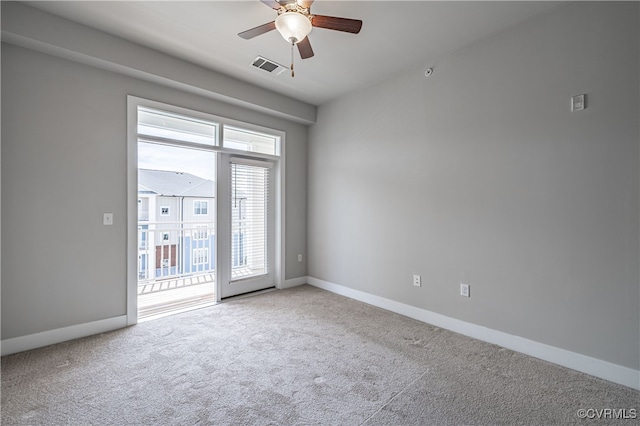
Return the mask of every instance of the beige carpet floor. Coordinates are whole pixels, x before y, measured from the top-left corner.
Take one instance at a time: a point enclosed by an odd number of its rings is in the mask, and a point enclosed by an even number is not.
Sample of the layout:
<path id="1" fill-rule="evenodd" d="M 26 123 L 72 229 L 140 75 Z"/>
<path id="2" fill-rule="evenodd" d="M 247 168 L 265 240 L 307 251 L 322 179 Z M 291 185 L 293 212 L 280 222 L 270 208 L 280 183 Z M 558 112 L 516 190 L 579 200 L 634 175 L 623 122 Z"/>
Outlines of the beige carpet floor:
<path id="1" fill-rule="evenodd" d="M 425 425 L 483 425 L 638 424 L 638 419 L 579 419 L 578 409 L 625 409 L 628 418 L 635 409 L 640 417 L 640 392 L 453 333 L 306 285 L 296 288 L 259 295 L 148 322 L 125 329 L 8 356 L 2 357 L 2 425 Z"/>

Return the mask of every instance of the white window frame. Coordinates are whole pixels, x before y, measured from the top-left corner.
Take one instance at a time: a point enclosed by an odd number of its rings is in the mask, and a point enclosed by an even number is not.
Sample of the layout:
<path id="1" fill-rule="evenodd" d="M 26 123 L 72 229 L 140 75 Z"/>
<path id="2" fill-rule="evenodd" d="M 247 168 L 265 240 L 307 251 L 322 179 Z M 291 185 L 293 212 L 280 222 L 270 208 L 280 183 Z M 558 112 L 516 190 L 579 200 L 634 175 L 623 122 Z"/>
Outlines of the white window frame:
<path id="1" fill-rule="evenodd" d="M 139 105 L 139 107 L 144 109 L 151 113 L 158 113 L 161 115 L 170 115 L 180 119 L 193 122 L 199 121 L 204 125 L 210 125 L 214 128 L 213 137 L 214 139 L 212 144 L 204 142 L 197 142 L 191 141 L 187 142 L 183 140 L 182 142 L 200 146 L 215 146 L 220 144 L 219 133 L 220 135 L 220 123 L 199 117 L 198 117 L 193 114 L 184 115 L 165 108 L 160 109 L 146 106 L 144 105 Z M 146 137 L 157 141 L 172 141 L 177 139 L 171 137 L 147 134 Z M 152 125 L 151 127 L 156 127 Z"/>
<path id="2" fill-rule="evenodd" d="M 260 154 L 279 156 L 280 154 L 280 147 L 281 141 L 277 135 L 262 132 L 257 130 L 255 127 L 245 124 L 241 126 L 234 126 L 227 124 L 223 124 L 223 138 L 221 141 L 222 146 L 228 149 L 231 149 L 247 153 L 247 155 Z M 254 135 L 258 137 L 272 137 L 274 140 L 274 154 L 269 154 L 261 153 L 247 149 L 238 149 L 230 148 L 225 145 L 227 141 L 231 144 L 247 145 L 247 142 L 241 140 L 237 140 L 232 137 L 228 137 L 224 134 L 227 129 L 230 131 L 234 131 L 248 135 Z"/>
<path id="3" fill-rule="evenodd" d="M 127 101 L 127 223 L 128 229 L 137 229 L 138 167 L 137 150 L 139 141 L 137 115 L 139 107 L 168 112 L 189 117 L 201 119 L 219 124 L 215 146 L 206 146 L 195 144 L 184 143 L 183 146 L 190 146 L 217 152 L 271 160 L 275 161 L 274 178 L 275 227 L 274 276 L 276 288 L 282 288 L 284 282 L 286 251 L 284 233 L 286 220 L 285 213 L 286 196 L 284 183 L 286 179 L 286 136 L 284 131 L 252 124 L 203 112 L 129 95 Z M 224 139 L 223 135 L 225 125 L 271 135 L 278 136 L 279 140 L 276 146 L 276 155 L 272 155 L 234 150 L 221 146 Z M 138 259 L 137 232 L 127 232 L 127 325 L 137 324 L 137 309 Z M 216 265 L 222 264 L 217 257 L 225 250 L 216 250 Z M 216 283 L 219 287 L 222 279 L 217 275 Z M 216 291 L 216 297 L 220 298 L 220 286 Z M 220 197 L 216 197 L 215 203 L 220 204 Z M 219 204 L 215 209 L 220 210 Z M 163 141 L 154 141 L 159 144 Z M 218 274 L 221 268 L 217 268 Z"/>

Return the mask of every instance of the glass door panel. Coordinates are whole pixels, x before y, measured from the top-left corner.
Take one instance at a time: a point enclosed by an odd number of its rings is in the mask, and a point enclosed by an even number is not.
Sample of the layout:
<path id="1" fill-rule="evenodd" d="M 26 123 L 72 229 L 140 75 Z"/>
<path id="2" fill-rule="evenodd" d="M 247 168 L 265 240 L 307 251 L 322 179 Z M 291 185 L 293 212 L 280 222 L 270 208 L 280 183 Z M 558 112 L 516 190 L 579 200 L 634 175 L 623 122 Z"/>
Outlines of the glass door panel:
<path id="1" fill-rule="evenodd" d="M 229 267 L 223 282 L 221 292 L 222 298 L 275 286 L 273 272 L 274 228 L 272 163 L 265 161 L 250 160 L 231 156 L 227 161 L 228 173 L 228 193 L 226 210 L 229 214 L 228 235 L 229 241 L 228 258 L 225 263 Z"/>

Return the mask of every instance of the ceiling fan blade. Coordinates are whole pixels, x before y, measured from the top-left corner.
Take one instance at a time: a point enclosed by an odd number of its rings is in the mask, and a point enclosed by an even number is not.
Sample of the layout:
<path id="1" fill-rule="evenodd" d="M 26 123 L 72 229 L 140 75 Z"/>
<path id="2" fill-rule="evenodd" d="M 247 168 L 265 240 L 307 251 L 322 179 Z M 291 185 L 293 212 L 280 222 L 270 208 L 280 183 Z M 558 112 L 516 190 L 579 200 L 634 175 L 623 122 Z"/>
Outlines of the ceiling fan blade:
<path id="1" fill-rule="evenodd" d="M 262 3 L 271 8 L 277 10 L 281 7 L 280 3 L 274 0 L 260 0 Z"/>
<path id="2" fill-rule="evenodd" d="M 328 29 L 357 34 L 360 32 L 362 25 L 362 21 L 353 19 L 318 15 L 314 15 L 312 21 L 312 25 L 315 27 Z"/>
<path id="3" fill-rule="evenodd" d="M 298 48 L 300 55 L 302 59 L 306 59 L 314 56 L 314 53 L 312 48 L 308 37 L 304 37 L 306 38 L 297 43 Z"/>
<path id="4" fill-rule="evenodd" d="M 297 0 L 298 5 L 299 5 L 304 8 L 309 8 L 313 2 L 315 0 Z"/>
<path id="5" fill-rule="evenodd" d="M 250 39 L 268 32 L 275 29 L 275 22 L 270 22 L 242 32 L 238 34 L 241 38 L 246 39 Z"/>

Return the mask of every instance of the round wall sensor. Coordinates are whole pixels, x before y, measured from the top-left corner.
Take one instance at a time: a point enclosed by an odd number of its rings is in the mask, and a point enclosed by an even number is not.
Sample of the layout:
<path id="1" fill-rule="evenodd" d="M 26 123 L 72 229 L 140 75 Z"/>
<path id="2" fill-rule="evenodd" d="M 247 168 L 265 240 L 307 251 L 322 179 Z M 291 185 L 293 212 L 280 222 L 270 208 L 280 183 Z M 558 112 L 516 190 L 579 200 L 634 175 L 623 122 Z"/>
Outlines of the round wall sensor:
<path id="1" fill-rule="evenodd" d="M 433 69 L 431 68 L 427 68 L 425 72 L 425 76 L 428 77 L 432 75 L 433 71 Z"/>

